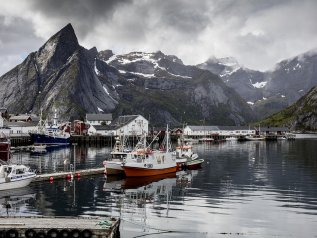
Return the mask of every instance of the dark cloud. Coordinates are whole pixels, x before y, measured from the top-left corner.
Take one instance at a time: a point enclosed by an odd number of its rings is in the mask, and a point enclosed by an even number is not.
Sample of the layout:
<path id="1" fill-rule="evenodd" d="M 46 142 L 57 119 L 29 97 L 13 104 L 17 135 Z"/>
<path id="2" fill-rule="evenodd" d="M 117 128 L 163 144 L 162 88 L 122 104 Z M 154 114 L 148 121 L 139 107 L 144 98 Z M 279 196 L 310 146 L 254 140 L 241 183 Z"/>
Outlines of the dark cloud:
<path id="1" fill-rule="evenodd" d="M 48 19 L 61 19 L 61 21 L 67 21 L 72 23 L 76 25 L 77 34 L 82 37 L 84 37 L 101 21 L 106 21 L 111 18 L 114 13 L 116 8 L 124 4 L 131 4 L 132 0 L 52 0 L 31 0 L 32 8 L 36 12 L 40 12 L 44 14 Z"/>
<path id="2" fill-rule="evenodd" d="M 212 56 L 220 57 L 234 56 L 244 65 L 251 68 L 264 70 L 272 67 L 278 61 L 304 52 L 317 47 L 317 24 L 315 20 L 317 13 L 317 0 L 196 0 L 52 0 L 31 0 L 25 1 L 11 0 L 2 2 L 2 10 L 0 14 L 0 51 L 1 62 L 12 62 L 22 55 L 37 49 L 52 35 L 68 23 L 72 23 L 81 44 L 88 48 L 95 46 L 100 50 L 111 49 L 118 53 L 123 53 L 138 50 L 151 52 L 161 50 L 165 53 L 178 55 L 186 64 L 198 64 Z M 0 64 L 0 74 L 4 67 Z"/>
<path id="3" fill-rule="evenodd" d="M 33 51 L 37 50 L 39 46 L 43 43 L 43 39 L 38 38 L 34 34 L 33 24 L 20 18 L 14 17 L 6 17 L 0 15 L 0 75 L 14 67 L 16 65 L 22 62 L 22 61 L 27 55 Z"/>

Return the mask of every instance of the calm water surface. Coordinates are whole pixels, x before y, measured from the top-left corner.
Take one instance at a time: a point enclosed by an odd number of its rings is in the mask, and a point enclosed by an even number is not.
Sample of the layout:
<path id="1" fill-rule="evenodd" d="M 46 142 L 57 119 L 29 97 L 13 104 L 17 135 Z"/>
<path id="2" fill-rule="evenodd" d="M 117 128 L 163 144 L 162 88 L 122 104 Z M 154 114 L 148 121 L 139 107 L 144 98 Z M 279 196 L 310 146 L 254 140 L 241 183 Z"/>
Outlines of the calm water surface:
<path id="1" fill-rule="evenodd" d="M 195 150 L 205 162 L 200 170 L 181 171 L 175 176 L 156 177 L 145 179 L 129 179 L 99 176 L 70 181 L 61 181 L 34 183 L 25 188 L 0 193 L 0 215 L 4 216 L 25 215 L 29 216 L 40 215 L 71 216 L 113 216 L 122 218 L 121 229 L 121 237 L 286 237 L 317 237 L 317 139 L 310 138 L 293 141 L 263 142 L 228 142 L 221 144 L 203 144 L 195 145 Z M 53 149 L 44 155 L 36 155 L 28 153 L 15 153 L 13 162 L 22 162 L 43 173 L 55 171 L 68 170 L 74 163 L 73 158 L 76 157 L 76 169 L 99 167 L 111 148 L 95 148 L 75 147 L 75 156 L 72 148 Z"/>

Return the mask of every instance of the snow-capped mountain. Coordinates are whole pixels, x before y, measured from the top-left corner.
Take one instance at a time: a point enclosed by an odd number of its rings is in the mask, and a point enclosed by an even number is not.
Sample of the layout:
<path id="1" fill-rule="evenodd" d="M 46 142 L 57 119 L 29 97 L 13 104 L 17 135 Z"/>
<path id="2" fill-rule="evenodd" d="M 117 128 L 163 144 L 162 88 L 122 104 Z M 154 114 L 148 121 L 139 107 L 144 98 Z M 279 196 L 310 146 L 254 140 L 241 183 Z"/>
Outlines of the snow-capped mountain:
<path id="1" fill-rule="evenodd" d="M 276 65 L 273 70 L 265 72 L 256 71 L 239 66 L 239 64 L 236 60 L 225 60 L 224 64 L 222 59 L 217 59 L 213 58 L 202 64 L 197 66 L 219 75 L 228 86 L 235 89 L 239 94 L 242 97 L 250 104 L 259 118 L 265 117 L 275 112 L 279 111 L 295 102 L 302 96 L 308 92 L 311 88 L 317 85 L 317 79 L 316 75 L 317 67 L 317 51 L 311 51 L 304 54 L 282 61 Z M 229 59 L 233 58 L 225 58 Z"/>
<path id="2" fill-rule="evenodd" d="M 257 100 L 262 100 L 263 96 L 262 92 L 267 82 L 265 76 L 262 72 L 258 71 L 251 70 L 241 66 L 235 58 L 229 57 L 217 59 L 218 58 L 212 58 L 202 64 L 198 65 L 198 67 L 208 70 L 215 74 L 219 75 L 226 84 L 230 87 L 236 90 L 240 95 L 243 98 L 252 106 Z"/>
<path id="3" fill-rule="evenodd" d="M 193 66 L 186 66 L 175 56 L 166 55 L 159 51 L 154 53 L 133 52 L 122 55 L 115 55 L 111 50 L 99 51 L 95 48 L 88 50 L 78 44 L 77 38 L 71 25 L 69 24 L 53 36 L 36 52 L 31 53 L 22 63 L 7 73 L 0 77 L 0 106 L 8 108 L 10 113 L 24 113 L 29 112 L 38 113 L 41 107 L 46 115 L 56 108 L 63 119 L 84 118 L 85 113 L 110 112 L 115 116 L 125 114 L 140 114 L 149 119 L 152 124 L 162 125 L 168 123 L 174 125 L 184 122 L 201 124 L 201 120 L 211 123 L 222 125 L 229 125 L 245 123 L 253 119 L 253 112 L 243 99 L 232 89 L 226 86 L 219 77 L 206 70 Z"/>

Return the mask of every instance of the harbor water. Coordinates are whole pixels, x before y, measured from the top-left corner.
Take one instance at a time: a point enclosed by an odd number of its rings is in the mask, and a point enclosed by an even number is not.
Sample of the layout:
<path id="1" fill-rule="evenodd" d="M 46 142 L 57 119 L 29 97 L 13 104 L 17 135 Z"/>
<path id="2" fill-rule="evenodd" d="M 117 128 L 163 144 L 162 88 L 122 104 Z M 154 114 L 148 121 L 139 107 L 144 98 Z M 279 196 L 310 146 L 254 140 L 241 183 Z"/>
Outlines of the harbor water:
<path id="1" fill-rule="evenodd" d="M 139 237 L 284 237 L 317 237 L 317 158 L 316 154 L 317 140 L 314 136 L 290 141 L 285 140 L 269 142 L 262 141 L 238 142 L 233 141 L 217 144 L 208 143 L 194 145 L 194 150 L 205 161 L 201 169 L 195 170 L 180 171 L 175 175 L 136 179 L 101 175 L 65 180 L 33 183 L 25 188 L 0 192 L 0 216 L 102 216 L 121 217 L 120 233 L 122 238 Z M 112 147 L 82 147 L 81 146 L 50 149 L 44 154 L 25 152 L 17 152 L 13 154 L 13 162 L 26 164 L 40 173 L 44 173 L 100 167 L 104 159 L 109 156 Z"/>

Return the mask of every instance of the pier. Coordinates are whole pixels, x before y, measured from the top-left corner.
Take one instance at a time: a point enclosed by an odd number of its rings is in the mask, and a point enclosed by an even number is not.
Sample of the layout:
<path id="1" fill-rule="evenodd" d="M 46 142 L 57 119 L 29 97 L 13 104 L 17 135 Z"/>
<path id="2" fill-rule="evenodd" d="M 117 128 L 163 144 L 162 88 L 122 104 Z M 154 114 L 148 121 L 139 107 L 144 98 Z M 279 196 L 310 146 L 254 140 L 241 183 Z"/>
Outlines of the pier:
<path id="1" fill-rule="evenodd" d="M 37 175 L 33 182 L 46 181 L 52 181 L 58 179 L 69 179 L 77 177 L 87 176 L 101 174 L 105 173 L 105 168 L 101 167 L 103 168 L 97 168 L 81 170 L 76 171 L 60 172 L 45 174 L 43 174 Z"/>
<path id="2" fill-rule="evenodd" d="M 83 217 L 0 217 L 0 237 L 8 237 L 13 238 L 24 237 L 28 238 L 37 237 L 45 237 L 49 238 L 66 237 L 98 238 L 120 238 L 119 230 L 120 220 L 112 217 L 91 217 L 87 218 Z"/>

